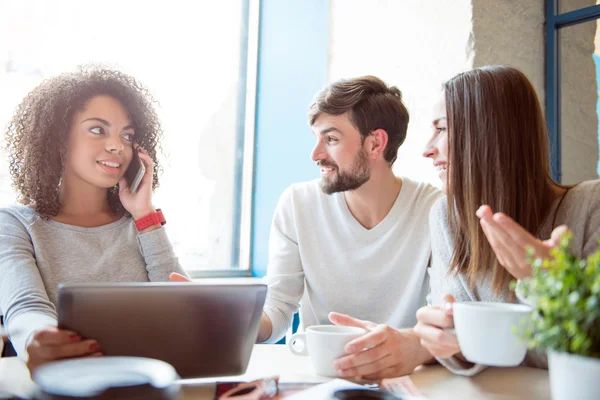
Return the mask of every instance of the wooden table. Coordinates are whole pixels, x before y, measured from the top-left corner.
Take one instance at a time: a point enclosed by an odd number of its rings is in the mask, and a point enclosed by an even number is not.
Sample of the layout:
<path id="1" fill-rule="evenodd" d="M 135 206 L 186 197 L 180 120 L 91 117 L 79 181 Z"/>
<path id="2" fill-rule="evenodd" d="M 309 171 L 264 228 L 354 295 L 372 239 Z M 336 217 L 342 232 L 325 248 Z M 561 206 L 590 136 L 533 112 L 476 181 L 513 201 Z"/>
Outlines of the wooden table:
<path id="1" fill-rule="evenodd" d="M 430 399 L 459 399 L 463 400 L 478 399 L 550 399 L 548 375 L 547 371 L 525 367 L 509 368 L 490 368 L 471 378 L 454 375 L 438 364 L 419 368 L 410 376 L 415 385 Z M 183 389 L 182 400 L 203 399 L 212 399 L 214 388 L 212 382 L 228 380 L 245 381 L 278 374 L 282 382 L 325 382 L 327 378 L 316 376 L 308 357 L 293 356 L 286 346 L 278 345 L 256 345 L 253 352 L 246 375 L 234 377 L 186 380 L 180 381 Z M 35 387 L 24 364 L 18 358 L 2 358 L 0 362 L 0 393 L 4 390 L 25 397 L 31 397 Z"/>

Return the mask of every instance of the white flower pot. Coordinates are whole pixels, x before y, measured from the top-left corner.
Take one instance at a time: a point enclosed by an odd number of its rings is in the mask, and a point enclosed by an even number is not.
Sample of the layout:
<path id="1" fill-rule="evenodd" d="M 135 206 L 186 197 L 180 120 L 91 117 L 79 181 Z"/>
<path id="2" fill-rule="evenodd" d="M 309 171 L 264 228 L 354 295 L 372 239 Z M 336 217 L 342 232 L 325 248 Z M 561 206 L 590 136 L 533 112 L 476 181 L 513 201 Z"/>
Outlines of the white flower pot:
<path id="1" fill-rule="evenodd" d="M 549 351 L 549 369 L 551 392 L 553 400 L 596 400 L 600 399 L 600 359 L 587 357 L 561 352 Z"/>

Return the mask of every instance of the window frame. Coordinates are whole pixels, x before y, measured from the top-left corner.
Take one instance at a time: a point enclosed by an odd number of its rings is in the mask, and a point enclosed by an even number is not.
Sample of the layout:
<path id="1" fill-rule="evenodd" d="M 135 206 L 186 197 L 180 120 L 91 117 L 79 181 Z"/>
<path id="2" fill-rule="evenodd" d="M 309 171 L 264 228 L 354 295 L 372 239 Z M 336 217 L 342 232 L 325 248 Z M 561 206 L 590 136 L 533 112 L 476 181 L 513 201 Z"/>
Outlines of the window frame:
<path id="1" fill-rule="evenodd" d="M 548 127 L 548 132 L 551 148 L 551 166 L 552 176 L 555 181 L 561 182 L 562 178 L 561 149 L 561 135 L 560 122 L 561 118 L 560 95 L 560 86 L 559 82 L 560 72 L 560 59 L 558 37 L 558 33 L 559 29 L 598 19 L 600 19 L 600 5 L 591 6 L 561 14 L 558 14 L 559 10 L 558 5 L 559 0 L 546 0 L 546 69 L 545 73 L 546 81 L 546 95 L 545 99 L 546 113 L 546 119 Z"/>
<path id="2" fill-rule="evenodd" d="M 244 0 L 243 5 L 240 58 L 240 80 L 238 102 L 238 114 L 236 134 L 236 160 L 235 173 L 233 219 L 233 240 L 231 252 L 231 267 L 219 269 L 196 269 L 186 270 L 191 278 L 214 278 L 247 277 L 252 276 L 251 260 L 252 236 L 252 218 L 254 175 L 254 161 L 256 102 L 260 13 L 260 0 Z"/>

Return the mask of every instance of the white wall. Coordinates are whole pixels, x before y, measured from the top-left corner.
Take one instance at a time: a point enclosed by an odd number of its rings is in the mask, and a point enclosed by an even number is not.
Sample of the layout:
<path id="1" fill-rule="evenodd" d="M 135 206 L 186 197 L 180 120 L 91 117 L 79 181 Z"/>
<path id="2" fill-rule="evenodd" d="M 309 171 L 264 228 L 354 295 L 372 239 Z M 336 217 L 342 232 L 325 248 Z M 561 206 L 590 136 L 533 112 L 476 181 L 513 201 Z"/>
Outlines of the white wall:
<path id="1" fill-rule="evenodd" d="M 401 148 L 394 169 L 397 174 L 440 185 L 430 161 L 423 158 L 421 152 L 431 131 L 431 108 L 440 94 L 441 83 L 459 73 L 485 64 L 506 64 L 519 68 L 529 76 L 543 103 L 544 89 L 544 0 L 515 1 L 501 0 L 404 0 L 400 1 L 342 0 L 331 0 L 330 49 L 329 81 L 369 74 L 376 75 L 388 83 L 399 86 L 411 115 L 407 140 Z"/>
<path id="2" fill-rule="evenodd" d="M 329 81 L 369 74 L 378 76 L 388 83 L 395 85 L 402 91 L 411 118 L 407 139 L 401 148 L 394 169 L 397 174 L 439 185 L 439 180 L 430 160 L 423 159 L 421 152 L 431 132 L 431 108 L 439 97 L 442 82 L 472 67 L 473 57 L 470 38 L 472 31 L 472 9 L 470 0 L 446 0 L 428 1 L 414 0 L 392 1 L 352 0 L 331 0 Z"/>

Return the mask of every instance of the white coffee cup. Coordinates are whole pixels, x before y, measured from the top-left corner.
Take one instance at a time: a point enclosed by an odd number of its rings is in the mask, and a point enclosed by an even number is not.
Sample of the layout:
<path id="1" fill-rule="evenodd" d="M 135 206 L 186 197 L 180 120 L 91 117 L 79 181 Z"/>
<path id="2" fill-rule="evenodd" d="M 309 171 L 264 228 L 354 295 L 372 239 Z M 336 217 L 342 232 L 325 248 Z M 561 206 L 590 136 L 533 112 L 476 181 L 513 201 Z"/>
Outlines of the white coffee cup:
<path id="1" fill-rule="evenodd" d="M 315 370 L 318 375 L 333 377 L 339 377 L 338 372 L 333 366 L 334 361 L 338 358 L 346 354 L 344 348 L 347 343 L 365 334 L 366 330 L 361 328 L 355 327 L 328 325 L 309 326 L 304 333 L 297 333 L 293 335 L 287 345 L 295 355 L 305 356 L 310 355 L 311 360 Z M 295 346 L 299 341 L 303 344 L 300 351 Z"/>
<path id="2" fill-rule="evenodd" d="M 453 306 L 453 310 L 455 330 L 461 350 L 463 356 L 470 362 L 491 366 L 509 367 L 521 364 L 527 352 L 527 343 L 517 335 L 521 322 L 526 320 L 532 311 L 530 306 L 519 304 L 487 302 L 455 302 Z"/>

